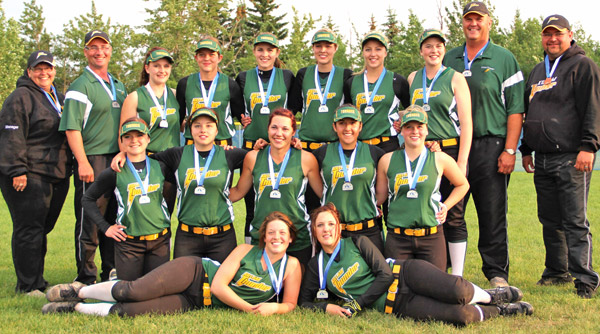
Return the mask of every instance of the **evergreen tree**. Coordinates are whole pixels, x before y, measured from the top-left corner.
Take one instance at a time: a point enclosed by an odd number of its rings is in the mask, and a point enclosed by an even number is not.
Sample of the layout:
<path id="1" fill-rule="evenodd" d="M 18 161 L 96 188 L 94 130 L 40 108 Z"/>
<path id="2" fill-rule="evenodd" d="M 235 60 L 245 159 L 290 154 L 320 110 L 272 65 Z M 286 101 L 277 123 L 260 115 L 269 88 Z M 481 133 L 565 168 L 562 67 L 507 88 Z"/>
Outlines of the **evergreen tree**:
<path id="1" fill-rule="evenodd" d="M 339 32 L 339 28 L 337 26 L 333 21 L 331 15 L 329 15 L 327 21 L 323 26 L 333 31 L 337 35 L 338 43 L 338 49 L 334 57 L 333 61 L 334 65 L 340 66 L 344 68 L 352 69 L 354 67 L 353 65 L 356 60 L 356 56 L 348 52 L 349 48 L 348 46 L 349 42 L 344 41 L 344 35 Z"/>
<path id="2" fill-rule="evenodd" d="M 535 65 L 543 60 L 543 49 L 541 43 L 541 25 L 542 19 L 528 19 L 524 22 L 518 9 L 510 29 L 506 34 L 506 40 L 505 47 L 514 54 L 521 68 L 525 79 L 526 79 Z"/>
<path id="3" fill-rule="evenodd" d="M 444 21 L 447 27 L 447 31 L 445 31 L 447 39 L 446 49 L 449 50 L 454 47 L 461 46 L 464 42 L 464 35 L 462 25 L 462 16 L 464 5 L 472 1 L 468 0 L 454 0 L 453 3 L 452 8 L 445 7 L 445 13 Z M 505 36 L 502 31 L 496 28 L 500 26 L 500 22 L 494 17 L 495 6 L 491 5 L 490 0 L 483 0 L 490 13 L 490 17 L 492 18 L 492 25 L 490 31 L 490 38 L 495 44 L 504 45 L 506 41 Z"/>
<path id="4" fill-rule="evenodd" d="M 399 31 L 399 44 L 396 44 L 393 58 L 387 61 L 386 66 L 389 70 L 407 77 L 411 72 L 423 67 L 423 60 L 420 54 L 418 39 L 424 29 L 421 21 L 412 10 L 409 10 L 409 20 L 408 25 L 400 24 Z M 390 57 L 389 52 L 387 57 Z"/>
<path id="5" fill-rule="evenodd" d="M 45 20 L 43 16 L 43 11 L 42 7 L 36 4 L 36 0 L 32 0 L 29 2 L 24 4 L 25 7 L 19 21 L 21 28 L 21 37 L 23 38 L 25 50 L 32 52 L 36 50 L 49 50 L 50 46 L 50 40 L 51 36 L 46 31 L 44 26 Z M 25 65 L 26 62 L 22 63 Z"/>
<path id="6" fill-rule="evenodd" d="M 315 28 L 315 21 L 311 14 L 300 16 L 295 8 L 292 7 L 293 14 L 292 29 L 290 37 L 290 44 L 286 45 L 282 47 L 281 57 L 282 61 L 286 64 L 286 68 L 295 73 L 301 68 L 314 63 L 310 41 L 311 36 L 307 36 L 308 32 Z"/>
<path id="7" fill-rule="evenodd" d="M 247 24 L 249 36 L 248 37 L 252 38 L 260 32 L 269 32 L 274 34 L 281 40 L 285 39 L 288 35 L 287 22 L 284 21 L 285 14 L 278 16 L 274 16 L 273 12 L 279 7 L 274 0 L 249 0 L 252 6 L 247 8 Z"/>
<path id="8" fill-rule="evenodd" d="M 18 22 L 11 18 L 7 18 L 2 7 L 2 0 L 0 0 L 0 36 L 3 36 L 0 39 L 0 76 L 2 79 L 0 82 L 0 103 L 3 103 L 5 99 L 16 87 L 16 81 L 24 72 L 24 67 L 20 67 L 20 60 L 25 59 L 29 55 L 25 52 L 22 40 L 19 36 L 20 27 Z"/>

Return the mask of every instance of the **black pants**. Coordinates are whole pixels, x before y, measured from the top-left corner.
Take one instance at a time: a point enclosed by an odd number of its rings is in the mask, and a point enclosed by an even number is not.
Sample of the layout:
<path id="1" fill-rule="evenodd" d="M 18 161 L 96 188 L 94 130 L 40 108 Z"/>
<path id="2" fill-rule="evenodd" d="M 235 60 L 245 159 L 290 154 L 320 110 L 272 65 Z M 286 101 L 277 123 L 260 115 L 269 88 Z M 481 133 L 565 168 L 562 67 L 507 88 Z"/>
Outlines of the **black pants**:
<path id="1" fill-rule="evenodd" d="M 237 241 L 234 228 L 224 232 L 209 236 L 196 234 L 181 230 L 181 225 L 179 225 L 175 238 L 174 253 L 174 258 L 178 258 L 186 256 L 208 257 L 218 262 L 222 263 L 237 245 Z"/>
<path id="2" fill-rule="evenodd" d="M 578 153 L 536 154 L 534 181 L 537 194 L 538 217 L 543 227 L 543 238 L 546 251 L 545 268 L 542 276 L 546 278 L 553 277 L 563 277 L 570 273 L 575 277 L 575 284 L 582 283 L 590 286 L 595 289 L 599 282 L 597 273 L 592 268 L 592 236 L 590 232 L 590 225 L 586 215 L 589 190 L 592 173 L 577 171 L 574 166 Z"/>
<path id="3" fill-rule="evenodd" d="M 473 305 L 467 304 L 473 299 L 474 289 L 472 283 L 459 276 L 450 275 L 424 260 L 413 259 L 403 261 L 397 260 L 401 265 L 399 291 L 395 301 L 393 312 L 400 317 L 408 317 L 419 320 L 437 320 L 459 325 L 464 325 L 481 320 L 481 314 L 486 319 L 499 314 L 498 307 L 491 305 Z"/>
<path id="4" fill-rule="evenodd" d="M 442 225 L 438 225 L 438 233 L 430 235 L 419 237 L 396 234 L 388 229 L 384 251 L 383 253 L 385 258 L 402 259 L 402 260 L 413 259 L 421 259 L 431 263 L 441 270 L 446 270 L 446 264 L 447 260 L 446 253 L 446 245 Z"/>
<path id="5" fill-rule="evenodd" d="M 87 284 L 93 284 L 97 279 L 97 270 L 94 260 L 97 248 L 99 248 L 102 261 L 101 267 L 102 271 L 100 275 L 102 281 L 108 280 L 110 271 L 114 268 L 114 244 L 113 239 L 105 236 L 92 221 L 86 218 L 84 210 L 81 204 L 81 200 L 86 189 L 90 187 L 92 183 L 84 183 L 79 178 L 77 162 L 75 160 L 74 169 L 74 181 L 75 189 L 74 204 L 76 221 L 75 228 L 75 246 L 77 270 L 78 275 L 75 280 Z M 117 210 L 116 200 L 112 191 L 110 191 L 97 200 L 97 204 L 106 221 L 111 222 L 115 221 Z M 94 171 L 94 176 L 97 178 L 101 171 L 109 167 L 114 154 L 107 154 L 105 155 L 98 155 L 86 156 Z"/>
<path id="6" fill-rule="evenodd" d="M 17 192 L 13 187 L 13 178 L 2 175 L 0 177 L 0 188 L 9 210 L 13 225 L 12 244 L 12 257 L 17 279 L 16 292 L 27 292 L 38 289 L 43 291 L 48 284 L 43 277 L 45 256 L 47 249 L 47 234 L 51 232 L 55 225 L 68 192 L 70 182 L 69 178 L 50 182 L 32 173 L 27 175 L 27 185 L 23 192 Z"/>
<path id="7" fill-rule="evenodd" d="M 170 260 L 170 243 L 171 233 L 168 233 L 155 240 L 147 241 L 132 240 L 128 239 L 120 242 L 115 242 L 115 267 L 117 271 L 118 279 L 131 281 L 141 277 L 162 265 Z"/>
<path id="8" fill-rule="evenodd" d="M 111 292 L 113 297 L 118 303 L 113 306 L 109 312 L 118 314 L 122 316 L 132 316 L 149 313 L 164 314 L 187 311 L 203 306 L 203 289 L 204 271 L 201 257 L 181 257 L 166 263 L 135 281 L 119 281 L 113 287 Z"/>
<path id="9" fill-rule="evenodd" d="M 448 209 L 446 220 L 444 224 L 444 235 L 447 242 L 458 242 L 467 241 L 468 235 L 466 223 L 464 217 L 464 198 L 459 201 L 449 210 Z M 446 177 L 442 177 L 440 187 L 440 192 L 442 196 L 442 201 L 446 200 L 454 188 L 454 187 Z M 456 161 L 458 158 L 459 148 L 457 145 L 452 147 L 442 147 L 442 151 L 451 156 Z"/>
<path id="10" fill-rule="evenodd" d="M 342 238 L 353 237 L 357 237 L 363 235 L 369 238 L 374 245 L 379 249 L 379 250 L 383 255 L 384 247 L 383 233 L 382 230 L 381 217 L 379 218 L 375 218 L 377 222 L 373 227 L 365 229 L 358 231 L 353 231 L 343 230 L 341 234 Z"/>
<path id="11" fill-rule="evenodd" d="M 501 277 L 508 280 L 509 266 L 507 231 L 507 189 L 510 176 L 498 173 L 498 158 L 504 149 L 505 142 L 504 138 L 494 137 L 481 137 L 473 139 L 469 160 L 469 171 L 468 180 L 470 184 L 470 191 L 465 197 L 465 209 L 471 195 L 477 212 L 479 227 L 479 236 L 478 247 L 482 260 L 482 271 L 488 280 L 495 277 Z"/>

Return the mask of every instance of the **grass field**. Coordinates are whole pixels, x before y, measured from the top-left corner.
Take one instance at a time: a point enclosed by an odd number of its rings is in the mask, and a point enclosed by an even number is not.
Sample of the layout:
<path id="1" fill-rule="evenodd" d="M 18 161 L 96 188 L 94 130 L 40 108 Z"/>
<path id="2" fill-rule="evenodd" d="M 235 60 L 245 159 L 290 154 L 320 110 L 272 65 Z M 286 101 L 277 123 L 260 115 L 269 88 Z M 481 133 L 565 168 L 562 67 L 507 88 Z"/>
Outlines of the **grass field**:
<path id="1" fill-rule="evenodd" d="M 535 313 L 532 317 L 500 318 L 460 328 L 438 322 L 416 322 L 409 320 L 401 320 L 372 311 L 365 313 L 354 319 L 340 319 L 310 311 L 297 309 L 290 314 L 265 318 L 230 310 L 203 310 L 169 316 L 144 316 L 133 319 L 114 316 L 98 318 L 76 314 L 42 316 L 40 310 L 46 300 L 14 294 L 16 280 L 12 263 L 10 243 L 12 224 L 5 202 L 0 200 L 0 233 L 5 236 L 0 244 L 0 333 L 97 333 L 169 333 L 173 332 L 234 333 L 356 333 L 360 332 L 437 333 L 600 333 L 600 296 L 590 300 L 581 300 L 575 295 L 573 286 L 555 287 L 539 287 L 535 285 L 543 269 L 544 257 L 541 227 L 536 217 L 535 191 L 532 176 L 523 172 L 514 172 L 509 189 L 509 247 L 511 264 L 510 283 L 524 290 L 525 300 L 535 306 Z M 75 276 L 73 233 L 74 220 L 72 200 L 72 188 L 55 230 L 49 235 L 45 277 L 52 284 L 72 281 Z M 485 288 L 489 287 L 480 269 L 481 263 L 476 247 L 478 230 L 474 207 L 470 204 L 467 213 L 469 244 L 464 277 Z M 588 212 L 593 234 L 600 235 L 600 172 L 596 171 L 592 184 Z M 242 241 L 244 204 L 240 202 L 235 205 L 238 241 Z M 600 262 L 597 251 L 593 257 L 597 268 Z M 596 246 L 600 242 L 596 236 Z"/>

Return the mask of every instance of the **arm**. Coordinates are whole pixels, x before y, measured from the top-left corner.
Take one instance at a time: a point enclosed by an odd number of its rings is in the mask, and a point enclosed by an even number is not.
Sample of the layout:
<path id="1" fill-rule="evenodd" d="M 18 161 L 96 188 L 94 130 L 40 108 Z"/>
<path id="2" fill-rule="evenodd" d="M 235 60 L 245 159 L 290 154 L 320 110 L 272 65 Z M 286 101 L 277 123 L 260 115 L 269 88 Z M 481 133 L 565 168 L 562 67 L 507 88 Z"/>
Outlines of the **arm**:
<path id="1" fill-rule="evenodd" d="M 121 110 L 119 128 L 119 139 L 120 137 L 120 129 L 124 122 L 128 119 L 137 116 L 137 112 L 138 100 L 137 91 L 130 93 L 124 101 Z M 124 151 L 121 140 L 117 140 L 119 145 L 120 151 L 122 152 Z"/>
<path id="2" fill-rule="evenodd" d="M 234 148 L 230 150 L 226 150 L 225 153 L 229 169 L 233 172 L 235 169 L 239 169 L 243 167 L 243 165 L 244 159 L 248 151 L 238 148 Z"/>
<path id="3" fill-rule="evenodd" d="M 16 89 L 5 101 L 0 114 L 0 142 L 3 148 L 0 158 L 0 173 L 13 178 L 13 187 L 18 191 L 25 190 L 27 178 L 26 173 L 28 172 L 27 139 L 29 132 L 29 118 L 33 107 L 29 101 L 28 96 L 23 96 L 25 89 Z"/>
<path id="4" fill-rule="evenodd" d="M 80 131 L 76 130 L 66 130 L 65 132 L 69 146 L 78 164 L 78 169 L 79 179 L 84 182 L 89 183 L 94 182 L 94 173 L 93 169 L 88 160 L 84 149 L 82 136 Z"/>
<path id="5" fill-rule="evenodd" d="M 281 303 L 262 303 L 254 306 L 253 311 L 262 315 L 281 314 L 288 313 L 295 309 L 298 301 L 298 297 L 302 278 L 301 267 L 297 259 L 290 256 L 287 263 L 283 282 L 283 290 L 284 294 Z"/>
<path id="6" fill-rule="evenodd" d="M 343 103 L 346 104 L 352 104 L 352 98 L 349 94 L 349 91 L 350 87 L 346 88 L 346 83 L 349 82 L 349 81 L 352 76 L 352 70 L 348 69 L 344 69 L 343 78 L 343 90 L 344 98 Z M 348 93 L 347 95 L 347 90 L 348 88 Z"/>
<path id="7" fill-rule="evenodd" d="M 401 110 L 406 108 L 410 105 L 410 101 L 409 86 L 408 81 L 402 76 L 398 74 L 394 74 L 393 86 L 394 92 L 396 96 L 400 101 L 403 107 L 398 109 Z"/>
<path id="8" fill-rule="evenodd" d="M 409 87 L 411 86 L 415 76 L 417 72 L 415 71 L 411 73 L 410 74 L 407 79 L 407 80 Z"/>
<path id="9" fill-rule="evenodd" d="M 247 192 L 251 189 L 253 182 L 252 172 L 256 161 L 257 151 L 250 151 L 245 157 L 240 177 L 236 186 L 230 189 L 229 199 L 233 202 L 238 201 L 244 197 Z"/>
<path id="10" fill-rule="evenodd" d="M 236 294 L 229 286 L 229 285 L 240 267 L 240 263 L 243 258 L 254 246 L 246 244 L 241 244 L 234 249 L 221 265 L 214 276 L 211 287 L 211 293 L 221 301 L 231 307 L 246 312 L 252 312 L 253 310 L 252 304 L 248 303 Z"/>
<path id="11" fill-rule="evenodd" d="M 447 211 L 462 199 L 466 194 L 469 188 L 469 184 L 464 174 L 452 157 L 443 152 L 435 152 L 436 165 L 440 167 L 442 173 L 450 182 L 454 187 L 452 191 L 444 202 L 441 211 L 438 213 L 436 218 L 443 223 L 446 219 Z"/>
<path id="12" fill-rule="evenodd" d="M 229 78 L 230 101 L 231 111 L 232 116 L 236 118 L 240 123 L 245 110 L 244 98 L 243 97 L 242 91 L 236 81 L 231 78 Z"/>
<path id="13" fill-rule="evenodd" d="M 288 106 L 291 111 L 295 114 L 303 110 L 302 84 L 305 74 L 307 68 L 302 68 L 297 72 L 294 83 L 291 90 L 289 91 L 288 98 L 289 101 Z"/>
<path id="14" fill-rule="evenodd" d="M 466 80 L 462 74 L 455 72 L 452 81 L 452 87 L 455 97 L 457 105 L 459 123 L 461 132 L 460 133 L 459 153 L 458 155 L 457 162 L 458 166 L 464 175 L 466 175 L 468 159 L 472 142 L 473 128 L 470 91 Z"/>
<path id="15" fill-rule="evenodd" d="M 322 198 L 323 189 L 323 185 L 318 164 L 316 159 L 314 155 L 309 152 L 301 150 L 302 155 L 301 158 L 302 164 L 302 168 L 305 175 L 308 179 L 309 184 L 315 193 L 320 198 Z"/>
<path id="16" fill-rule="evenodd" d="M 363 258 L 375 276 L 375 279 L 369 288 L 360 297 L 356 298 L 357 303 L 363 308 L 370 306 L 374 302 L 384 293 L 389 289 L 389 287 L 393 280 L 393 275 L 389 264 L 386 262 L 384 257 L 374 244 L 366 236 L 360 236 L 354 241 Z"/>
<path id="17" fill-rule="evenodd" d="M 376 186 L 376 197 L 378 206 L 383 204 L 387 198 L 389 192 L 388 185 L 389 179 L 388 181 L 387 173 L 392 153 L 387 153 L 380 158 L 377 169 Z"/>
<path id="18" fill-rule="evenodd" d="M 507 132 L 505 145 L 505 149 L 512 149 L 516 151 L 518 142 L 520 136 L 523 120 L 523 114 L 519 113 L 515 113 L 508 116 L 507 123 Z M 516 155 L 511 155 L 506 152 L 502 152 L 498 159 L 498 173 L 506 174 L 510 174 L 514 169 Z"/>
<path id="19" fill-rule="evenodd" d="M 183 123 L 187 115 L 187 109 L 185 96 L 187 85 L 187 81 L 188 77 L 187 76 L 181 79 L 180 79 L 177 85 L 176 90 L 176 98 L 178 102 L 179 106 L 180 121 L 183 125 Z"/>
<path id="20" fill-rule="evenodd" d="M 581 61 L 580 70 L 575 73 L 579 76 L 573 79 L 579 86 L 574 89 L 576 96 L 576 105 L 577 113 L 581 119 L 581 142 L 579 146 L 579 151 L 574 168 L 580 171 L 591 171 L 593 167 L 594 157 L 600 146 L 600 71 L 595 63 L 588 58 L 583 58 Z"/>

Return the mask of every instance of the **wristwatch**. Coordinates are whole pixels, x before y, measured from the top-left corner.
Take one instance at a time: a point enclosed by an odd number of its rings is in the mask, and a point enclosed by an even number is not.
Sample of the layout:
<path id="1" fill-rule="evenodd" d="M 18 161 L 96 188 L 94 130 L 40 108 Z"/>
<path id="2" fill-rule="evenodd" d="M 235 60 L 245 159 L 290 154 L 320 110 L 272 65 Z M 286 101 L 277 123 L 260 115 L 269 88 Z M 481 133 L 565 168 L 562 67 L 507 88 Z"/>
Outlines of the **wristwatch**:
<path id="1" fill-rule="evenodd" d="M 516 153 L 514 149 L 506 148 L 505 147 L 504 152 L 505 152 L 511 155 L 515 155 Z"/>

